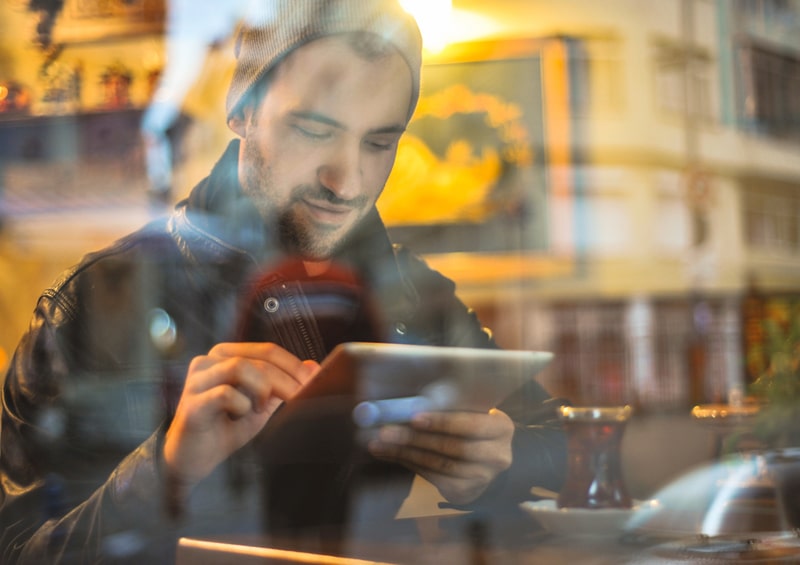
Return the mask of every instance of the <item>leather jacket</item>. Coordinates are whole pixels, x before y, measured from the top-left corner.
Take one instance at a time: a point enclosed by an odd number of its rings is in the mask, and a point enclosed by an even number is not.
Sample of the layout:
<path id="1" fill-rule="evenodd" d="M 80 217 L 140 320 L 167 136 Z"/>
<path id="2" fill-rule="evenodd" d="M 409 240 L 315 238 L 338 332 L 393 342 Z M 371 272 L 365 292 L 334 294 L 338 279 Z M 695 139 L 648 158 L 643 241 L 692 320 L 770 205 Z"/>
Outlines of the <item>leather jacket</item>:
<path id="1" fill-rule="evenodd" d="M 189 361 L 220 342 L 254 338 L 277 342 L 300 357 L 321 360 L 338 341 L 367 339 L 452 346 L 496 347 L 489 333 L 455 296 L 454 284 L 403 248 L 392 245 L 375 210 L 334 260 L 364 283 L 362 288 L 348 281 L 351 303 L 335 301 L 344 314 L 369 301 L 374 311 L 351 320 L 351 331 L 330 330 L 312 298 L 328 294 L 309 289 L 279 267 L 287 260 L 271 245 L 272 235 L 239 192 L 235 163 L 239 148 L 234 141 L 211 173 L 168 218 L 157 220 L 103 250 L 87 255 L 40 296 L 29 328 L 15 351 L 3 386 L 0 461 L 0 562 L 113 562 L 172 561 L 179 535 L 215 535 L 264 528 L 259 503 L 258 457 L 244 450 L 198 485 L 181 517 L 169 510 L 170 491 L 160 467 L 162 439 L 180 394 Z M 553 425 L 546 392 L 533 381 L 501 406 L 515 421 L 514 462 L 477 503 L 524 500 L 533 484 L 559 489 L 566 460 L 563 433 Z M 293 312 L 275 325 L 262 307 L 265 297 Z M 320 473 L 293 469 L 294 480 L 317 484 Z M 403 469 L 397 497 L 408 493 L 411 474 Z M 370 301 L 364 300 L 363 288 L 370 290 Z"/>

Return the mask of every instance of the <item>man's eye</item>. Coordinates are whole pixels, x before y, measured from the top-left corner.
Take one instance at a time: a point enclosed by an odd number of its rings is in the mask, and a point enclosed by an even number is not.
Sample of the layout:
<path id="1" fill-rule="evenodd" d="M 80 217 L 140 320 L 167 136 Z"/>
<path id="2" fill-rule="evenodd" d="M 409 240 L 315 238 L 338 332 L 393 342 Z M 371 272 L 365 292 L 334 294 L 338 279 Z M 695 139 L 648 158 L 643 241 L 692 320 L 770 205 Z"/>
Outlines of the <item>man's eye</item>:
<path id="1" fill-rule="evenodd" d="M 295 125 L 295 129 L 301 134 L 306 137 L 313 139 L 321 140 L 330 137 L 330 133 L 326 131 L 322 131 L 314 130 L 308 128 Z"/>
<path id="2" fill-rule="evenodd" d="M 390 141 L 366 140 L 365 143 L 368 147 L 374 150 L 381 151 L 386 151 L 390 150 L 394 148 L 396 142 L 394 140 Z"/>

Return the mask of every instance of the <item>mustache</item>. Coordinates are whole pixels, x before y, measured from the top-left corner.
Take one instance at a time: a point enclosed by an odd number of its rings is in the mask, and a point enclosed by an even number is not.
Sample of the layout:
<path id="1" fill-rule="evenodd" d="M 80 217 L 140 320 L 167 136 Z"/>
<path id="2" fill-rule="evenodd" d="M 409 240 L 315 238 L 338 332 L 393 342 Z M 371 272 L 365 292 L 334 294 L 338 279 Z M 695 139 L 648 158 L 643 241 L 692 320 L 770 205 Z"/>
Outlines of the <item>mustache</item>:
<path id="1" fill-rule="evenodd" d="M 304 199 L 323 201 L 338 206 L 344 206 L 356 209 L 365 207 L 369 201 L 367 195 L 360 195 L 351 199 L 344 199 L 339 197 L 335 193 L 321 185 L 315 186 L 306 185 L 296 192 L 293 199 L 297 201 Z"/>

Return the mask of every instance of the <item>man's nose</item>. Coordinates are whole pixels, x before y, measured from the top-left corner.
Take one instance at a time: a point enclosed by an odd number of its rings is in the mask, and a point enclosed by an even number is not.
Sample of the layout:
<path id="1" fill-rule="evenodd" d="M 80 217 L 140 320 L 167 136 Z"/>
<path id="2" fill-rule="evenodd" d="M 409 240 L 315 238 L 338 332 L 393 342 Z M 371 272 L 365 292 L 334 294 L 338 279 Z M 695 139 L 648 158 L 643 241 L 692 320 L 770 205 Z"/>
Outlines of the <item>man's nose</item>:
<path id="1" fill-rule="evenodd" d="M 362 191 L 362 178 L 360 144 L 342 142 L 332 148 L 325 162 L 318 170 L 318 178 L 322 185 L 342 200 L 351 200 L 359 196 Z"/>

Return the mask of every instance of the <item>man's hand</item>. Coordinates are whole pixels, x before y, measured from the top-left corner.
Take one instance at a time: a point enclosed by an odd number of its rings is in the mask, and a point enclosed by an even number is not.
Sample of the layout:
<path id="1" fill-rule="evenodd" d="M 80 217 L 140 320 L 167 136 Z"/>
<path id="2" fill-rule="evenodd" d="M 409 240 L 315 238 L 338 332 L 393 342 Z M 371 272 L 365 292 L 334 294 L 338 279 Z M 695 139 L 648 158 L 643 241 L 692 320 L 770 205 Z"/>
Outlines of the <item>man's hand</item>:
<path id="1" fill-rule="evenodd" d="M 394 425 L 384 426 L 369 444 L 369 450 L 375 457 L 404 465 L 434 484 L 447 500 L 456 504 L 466 504 L 476 499 L 500 473 L 508 468 L 512 461 L 511 441 L 514 433 L 514 425 L 510 417 L 500 410 L 494 409 L 485 414 L 466 412 L 435 412 L 419 414 L 407 425 Z"/>
<path id="2" fill-rule="evenodd" d="M 175 416 L 166 434 L 164 446 L 164 458 L 170 477 L 186 490 L 211 473 L 215 467 L 248 442 L 260 431 L 281 402 L 293 396 L 317 372 L 318 364 L 312 361 L 302 361 L 281 347 L 268 343 L 224 343 L 213 347 L 207 355 L 193 358 Z"/>

